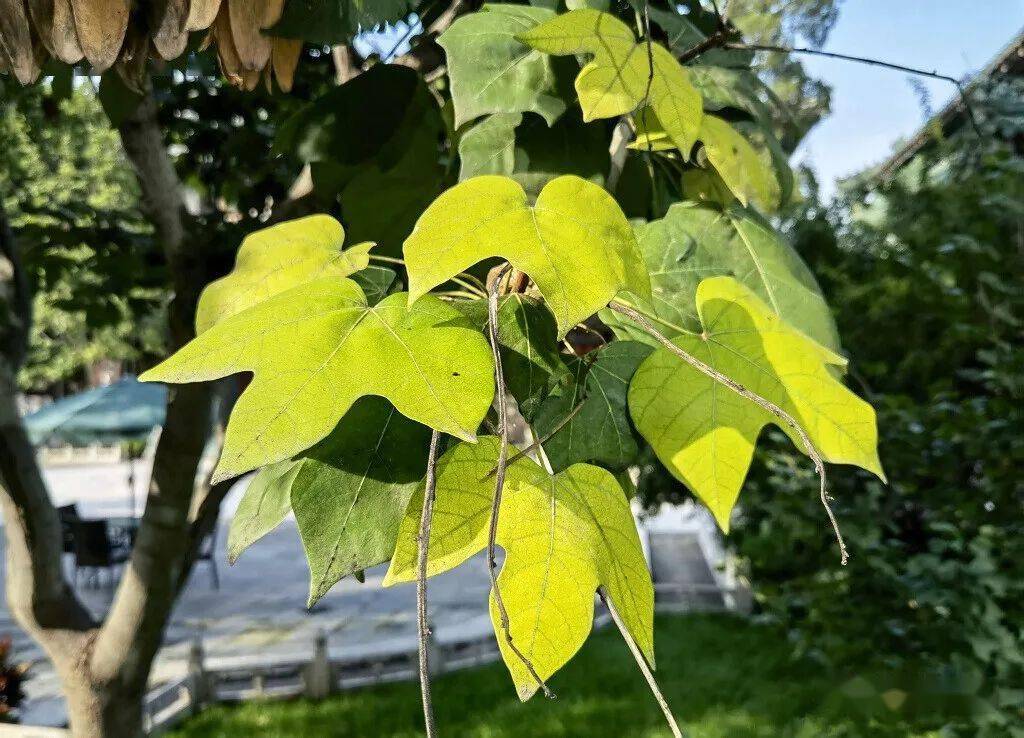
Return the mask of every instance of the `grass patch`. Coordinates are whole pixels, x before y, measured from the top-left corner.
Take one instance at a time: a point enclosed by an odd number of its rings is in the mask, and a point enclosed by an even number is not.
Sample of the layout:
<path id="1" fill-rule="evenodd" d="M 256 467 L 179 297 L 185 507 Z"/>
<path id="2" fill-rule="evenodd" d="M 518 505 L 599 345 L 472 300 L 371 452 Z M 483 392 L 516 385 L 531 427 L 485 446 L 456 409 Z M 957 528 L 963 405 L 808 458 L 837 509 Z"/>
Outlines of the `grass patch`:
<path id="1" fill-rule="evenodd" d="M 725 615 L 660 616 L 656 622 L 657 673 L 663 690 L 690 738 L 849 738 L 877 734 L 825 705 L 832 688 L 814 667 L 792 662 L 789 647 L 776 631 Z M 550 702 L 539 695 L 526 704 L 519 703 L 505 668 L 499 664 L 434 679 L 435 712 L 440 735 L 464 738 L 537 738 L 568 736 L 649 738 L 669 735 L 662 716 L 614 627 L 595 634 L 577 656 L 550 683 L 559 698 Z M 285 738 L 380 737 L 407 738 L 423 735 L 418 685 L 400 684 L 349 692 L 321 702 L 258 702 L 211 708 L 172 734 L 176 738 Z M 925 737 L 904 731 L 890 735 Z"/>

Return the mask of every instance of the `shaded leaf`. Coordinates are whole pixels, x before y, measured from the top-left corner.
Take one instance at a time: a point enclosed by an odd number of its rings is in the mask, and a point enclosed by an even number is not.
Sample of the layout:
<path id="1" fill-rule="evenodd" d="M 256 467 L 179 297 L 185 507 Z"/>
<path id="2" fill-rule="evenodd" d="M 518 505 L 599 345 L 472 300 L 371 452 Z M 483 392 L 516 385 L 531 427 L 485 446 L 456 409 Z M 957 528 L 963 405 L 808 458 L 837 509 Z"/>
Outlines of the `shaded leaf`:
<path id="1" fill-rule="evenodd" d="M 509 465 L 499 518 L 497 540 L 506 553 L 498 581 L 509 616 L 512 640 L 546 680 L 577 652 L 591 632 L 596 588 L 603 586 L 647 660 L 653 664 L 653 588 L 626 495 L 612 473 L 595 466 L 578 464 L 552 477 L 528 457 Z M 432 575 L 451 569 L 486 547 L 494 480 L 489 474 L 497 459 L 498 439 L 483 436 L 476 445 L 460 444 L 439 459 L 434 516 L 429 545 L 428 575 Z M 416 541 L 423 498 L 422 486 L 413 497 L 399 530 L 397 546 L 384 585 L 416 578 Z M 536 692 L 537 684 L 508 646 L 491 596 L 491 613 L 498 642 L 521 699 L 526 700 Z"/>
<path id="2" fill-rule="evenodd" d="M 699 333 L 702 326 L 695 301 L 698 286 L 706 277 L 730 275 L 751 290 L 787 322 L 827 348 L 838 351 L 840 343 L 832 313 L 812 273 L 793 248 L 776 233 L 770 224 L 755 212 L 735 205 L 724 210 L 677 202 L 663 218 L 638 227 L 637 237 L 652 283 L 652 300 L 637 302 L 645 311 L 658 319 L 660 330 L 671 337 L 686 332 Z M 605 310 L 600 316 L 622 336 L 649 342 L 654 341 L 629 320 Z"/>
<path id="3" fill-rule="evenodd" d="M 486 340 L 455 309 L 430 296 L 408 307 L 408 296 L 400 292 L 369 308 L 360 288 L 353 281 L 334 277 L 301 284 L 214 325 L 141 378 L 145 381 L 180 383 L 206 381 L 242 372 L 253 372 L 253 380 L 236 403 L 227 427 L 224 449 L 214 477 L 217 481 L 293 456 L 326 437 L 359 396 L 372 395 L 387 397 L 405 416 L 463 439 L 472 440 L 493 398 L 493 369 Z"/>
<path id="4" fill-rule="evenodd" d="M 404 417 L 387 401 L 378 397 L 365 397 L 356 402 L 329 436 L 297 459 L 298 471 L 290 483 L 291 501 L 311 572 L 309 603 L 310 607 L 342 578 L 388 560 L 394 550 L 399 526 L 411 496 L 425 474 L 430 432 L 428 428 Z"/>
<path id="5" fill-rule="evenodd" d="M 529 421 L 546 395 L 554 378 L 566 372 L 558 352 L 557 328 L 549 310 L 536 300 L 521 294 L 511 294 L 500 299 L 498 314 L 498 336 L 503 367 L 507 388 L 516 400 L 521 414 Z M 487 324 L 487 299 L 473 301 L 452 303 L 483 331 Z"/>
<path id="6" fill-rule="evenodd" d="M 844 359 L 787 325 L 749 289 L 730 277 L 714 277 L 701 282 L 695 299 L 702 329 L 700 335 L 679 335 L 671 340 L 690 354 L 786 411 L 802 426 L 825 461 L 858 465 L 884 479 L 877 453 L 877 433 L 874 410 L 837 380 L 829 366 L 842 366 Z M 643 362 L 632 380 L 628 395 L 629 409 L 639 431 L 653 448 L 663 465 L 708 505 L 722 529 L 728 531 L 730 515 L 750 465 L 757 437 L 767 424 L 780 424 L 775 416 L 693 368 L 662 346 Z M 780 426 L 803 452 L 802 443 L 791 428 Z"/>
<path id="7" fill-rule="evenodd" d="M 498 113 L 489 116 L 473 126 L 459 140 L 458 148 L 460 159 L 460 182 L 483 174 L 511 175 L 515 168 L 515 129 L 522 121 L 522 113 Z"/>
<path id="8" fill-rule="evenodd" d="M 290 486 L 300 468 L 299 462 L 286 460 L 262 468 L 250 481 L 240 501 L 230 525 L 227 544 L 228 563 L 234 564 L 246 549 L 282 523 L 291 511 Z"/>
<path id="9" fill-rule="evenodd" d="M 392 269 L 376 264 L 371 264 L 365 268 L 351 275 L 351 279 L 361 287 L 366 297 L 368 305 L 372 306 L 378 303 L 400 286 L 397 273 Z"/>
<path id="10" fill-rule="evenodd" d="M 33 24 L 41 41 L 52 56 L 68 64 L 75 64 L 83 58 L 83 52 L 79 43 L 74 21 L 70 0 L 30 0 L 28 4 Z"/>
<path id="11" fill-rule="evenodd" d="M 300 39 L 318 45 L 334 45 L 348 42 L 360 29 L 371 30 L 385 23 L 402 20 L 412 11 L 413 5 L 406 0 L 374 0 L 370 3 L 363 0 L 289 0 L 280 19 L 270 30 L 272 36 L 285 38 Z"/>
<path id="12" fill-rule="evenodd" d="M 502 256 L 534 280 L 555 316 L 560 336 L 601 308 L 623 290 L 649 295 L 649 281 L 631 229 L 614 199 L 601 188 L 576 176 L 561 176 L 546 185 L 532 208 L 522 187 L 506 177 L 484 176 L 465 181 L 443 193 L 422 215 L 404 247 L 410 282 L 410 301 L 487 257 Z"/>
<path id="13" fill-rule="evenodd" d="M 592 363 L 577 359 L 572 381 L 566 388 L 544 401 L 534 420 L 534 430 L 539 437 L 545 437 L 582 402 L 583 406 L 561 430 L 544 443 L 544 449 L 554 470 L 558 471 L 578 462 L 596 463 L 614 470 L 620 470 L 633 463 L 639 451 L 637 434 L 627 414 L 627 390 L 631 379 L 638 366 L 654 350 L 646 344 L 629 341 L 616 341 L 596 352 L 596 358 Z"/>
<path id="14" fill-rule="evenodd" d="M 534 50 L 515 37 L 554 16 L 550 9 L 517 5 L 483 5 L 482 11 L 460 17 L 437 40 L 446 52 L 456 127 L 485 114 L 534 112 L 542 116 L 550 125 L 565 111 L 566 104 L 558 93 L 556 75 L 551 61 L 546 55 Z"/>

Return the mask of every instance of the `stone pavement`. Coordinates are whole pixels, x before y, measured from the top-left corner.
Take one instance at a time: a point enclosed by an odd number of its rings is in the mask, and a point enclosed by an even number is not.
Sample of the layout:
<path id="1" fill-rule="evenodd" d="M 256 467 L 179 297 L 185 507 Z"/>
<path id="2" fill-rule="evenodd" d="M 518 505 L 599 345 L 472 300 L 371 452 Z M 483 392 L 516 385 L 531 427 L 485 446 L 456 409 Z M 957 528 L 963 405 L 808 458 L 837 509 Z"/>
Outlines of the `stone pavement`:
<path id="1" fill-rule="evenodd" d="M 220 577 L 220 590 L 213 588 L 208 563 L 199 563 L 175 609 L 153 673 L 154 685 L 185 674 L 191 640 L 201 634 L 209 665 L 249 658 L 255 653 L 269 660 L 310 653 L 317 633 L 324 631 L 332 654 L 342 651 L 368 653 L 415 648 L 415 586 L 409 585 L 381 588 L 385 565 L 367 571 L 364 585 L 346 578 L 311 610 L 306 609 L 309 574 L 295 524 L 291 519 L 245 552 L 235 566 L 227 565 L 225 549 L 227 525 L 241 495 L 241 485 L 231 493 L 223 508 L 216 544 L 216 563 Z M 482 555 L 458 569 L 430 581 L 430 616 L 440 639 L 448 632 L 490 630 L 486 606 L 489 580 Z M 47 480 L 56 504 L 77 501 L 82 517 L 128 514 L 127 465 L 108 465 L 45 470 Z M 29 699 L 22 716 L 25 724 L 56 725 L 64 723 L 64 707 L 55 675 L 40 649 L 17 627 L 4 603 L 0 607 L 0 635 L 11 635 L 15 645 L 14 660 L 34 663 L 25 689 Z M 115 588 L 105 586 L 79 589 L 80 597 L 95 614 L 102 615 L 110 605 Z M 148 479 L 148 469 L 139 478 Z"/>
<path id="2" fill-rule="evenodd" d="M 185 676 L 192 639 L 201 636 L 209 668 L 225 668 L 259 659 L 270 661 L 309 657 L 318 633 L 325 633 L 330 654 L 358 657 L 415 650 L 415 585 L 381 588 L 385 565 L 367 571 L 363 585 L 350 578 L 342 581 L 311 610 L 306 609 L 309 574 L 294 520 L 289 520 L 245 552 L 235 566 L 227 565 L 225 549 L 227 526 L 242 493 L 244 479 L 229 495 L 222 508 L 215 551 L 221 587 L 214 590 L 207 561 L 198 564 L 173 613 L 163 647 L 154 666 L 151 687 Z M 429 595 L 430 617 L 438 642 L 484 637 L 492 631 L 486 605 L 490 582 L 482 553 L 456 570 L 431 579 Z M 56 505 L 76 502 L 83 517 L 122 516 L 131 513 L 127 464 L 101 464 L 43 470 Z M 63 725 L 65 713 L 57 679 L 40 649 L 20 630 L 0 599 L 0 635 L 11 635 L 15 645 L 14 660 L 34 663 L 26 687 L 28 698 L 22 717 L 23 724 Z M 692 553 L 665 559 L 675 578 L 712 581 L 706 562 Z M 115 589 L 110 585 L 78 589 L 84 602 L 99 617 L 109 608 Z M 136 475 L 140 492 L 148 478 L 148 468 L 139 468 Z M 664 526 L 663 514 L 650 527 Z M 648 546 L 651 554 L 665 546 Z"/>

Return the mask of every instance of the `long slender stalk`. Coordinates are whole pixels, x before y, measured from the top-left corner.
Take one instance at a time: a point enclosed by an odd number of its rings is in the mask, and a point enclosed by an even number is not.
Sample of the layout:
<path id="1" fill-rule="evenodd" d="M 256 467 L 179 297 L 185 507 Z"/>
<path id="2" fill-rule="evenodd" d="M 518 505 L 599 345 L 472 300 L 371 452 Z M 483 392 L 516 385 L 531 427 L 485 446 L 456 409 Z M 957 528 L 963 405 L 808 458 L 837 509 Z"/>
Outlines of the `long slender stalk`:
<path id="1" fill-rule="evenodd" d="M 580 402 L 568 413 L 546 434 L 507 459 L 506 465 L 514 463 L 534 451 L 538 450 L 542 450 L 542 446 L 555 435 L 561 431 L 583 408 L 583 403 Z M 499 467 L 495 466 L 488 473 L 484 478 L 485 479 L 496 475 Z"/>
<path id="2" fill-rule="evenodd" d="M 683 738 L 683 734 L 677 723 L 668 703 L 660 689 L 646 659 L 626 627 L 624 622 L 602 586 L 599 590 L 599 595 L 626 643 L 661 709 L 672 732 L 674 738 Z"/>
<path id="3" fill-rule="evenodd" d="M 755 393 L 688 353 L 660 332 L 647 317 L 635 309 L 614 300 L 608 305 L 611 309 L 622 314 L 631 319 L 675 355 L 697 370 L 759 406 L 773 415 L 795 431 L 800 438 L 809 457 L 811 458 L 820 480 L 820 497 L 836 537 L 840 551 L 841 564 L 845 565 L 849 557 L 847 548 L 834 513 L 831 507 L 827 490 L 825 467 L 820 455 L 809 437 L 800 424 L 787 412 L 775 404 Z"/>
<path id="4" fill-rule="evenodd" d="M 427 738 L 434 738 L 436 731 L 432 705 L 431 690 L 429 677 L 428 648 L 429 628 L 427 620 L 427 568 L 429 543 L 436 487 L 436 462 L 440 433 L 434 429 L 431 439 L 426 474 L 424 497 L 418 539 L 417 606 L 419 673 L 426 733 Z"/>
<path id="5" fill-rule="evenodd" d="M 501 280 L 508 267 L 495 274 L 491 281 L 488 298 L 488 333 L 495 369 L 496 396 L 498 417 L 498 433 L 500 440 L 499 456 L 495 472 L 495 492 L 493 497 L 487 545 L 487 563 L 493 593 L 504 637 L 509 648 L 524 665 L 546 697 L 554 699 L 554 695 L 537 672 L 529 658 L 514 644 L 510 628 L 510 620 L 501 593 L 497 578 L 496 555 L 496 540 L 502 496 L 508 460 L 509 441 L 508 436 L 507 391 L 503 371 L 497 325 L 498 303 L 498 291 Z"/>

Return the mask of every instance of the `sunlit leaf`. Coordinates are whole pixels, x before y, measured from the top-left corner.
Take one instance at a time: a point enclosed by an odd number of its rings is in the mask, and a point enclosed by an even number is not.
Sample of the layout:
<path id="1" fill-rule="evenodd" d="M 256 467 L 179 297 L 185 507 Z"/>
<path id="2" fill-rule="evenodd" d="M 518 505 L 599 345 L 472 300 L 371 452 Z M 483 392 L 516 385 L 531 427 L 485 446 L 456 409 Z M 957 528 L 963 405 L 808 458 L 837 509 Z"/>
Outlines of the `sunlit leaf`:
<path id="1" fill-rule="evenodd" d="M 704 115 L 699 136 L 708 159 L 730 189 L 744 206 L 753 203 L 767 211 L 777 209 L 781 196 L 780 186 L 772 171 L 748 140 L 726 121 L 713 115 Z"/>
<path id="2" fill-rule="evenodd" d="M 730 277 L 714 277 L 701 282 L 695 299 L 702 332 L 675 336 L 672 341 L 689 353 L 790 414 L 808 434 L 823 459 L 831 463 L 854 464 L 883 477 L 877 453 L 877 433 L 874 410 L 837 380 L 829 367 L 844 364 L 844 359 L 790 327 L 748 288 Z M 662 346 L 639 366 L 629 389 L 629 409 L 637 427 L 667 468 L 709 506 L 723 530 L 728 530 L 730 515 L 750 465 L 757 437 L 767 424 L 779 424 L 803 452 L 803 445 L 793 430 L 778 421 L 775 416 L 687 364 Z"/>
<path id="3" fill-rule="evenodd" d="M 528 457 L 509 465 L 499 518 L 497 540 L 506 554 L 498 582 L 508 612 L 512 640 L 531 662 L 543 680 L 551 676 L 577 652 L 591 632 L 596 588 L 603 586 L 647 659 L 653 664 L 653 587 L 625 492 L 610 472 L 595 466 L 578 464 L 552 477 Z M 498 440 L 485 436 L 475 445 L 460 444 L 439 459 L 433 524 L 429 544 L 428 573 L 432 575 L 451 569 L 486 547 L 494 479 L 489 473 L 497 458 Z M 422 487 L 414 496 L 399 529 L 397 548 L 384 584 L 415 579 L 418 528 L 423 495 Z M 521 699 L 529 699 L 538 687 L 520 660 L 509 650 L 492 597 L 491 614 L 500 648 Z"/>
<path id="4" fill-rule="evenodd" d="M 687 157 L 698 136 L 703 113 L 701 97 L 694 87 L 685 68 L 660 44 L 638 43 L 632 30 L 615 16 L 592 9 L 578 9 L 561 15 L 519 35 L 520 39 L 534 48 L 554 55 L 592 54 L 593 59 L 583 67 L 576 79 L 575 85 L 585 121 L 621 116 L 648 104 L 654 110 L 675 146 Z"/>
<path id="5" fill-rule="evenodd" d="M 462 439 L 472 440 L 493 396 L 492 364 L 486 340 L 457 310 L 430 296 L 410 306 L 406 293 L 397 293 L 370 308 L 361 290 L 352 280 L 333 278 L 313 281 L 282 293 L 214 325 L 161 364 L 142 375 L 141 380 L 177 383 L 206 381 L 242 372 L 253 372 L 253 380 L 236 403 L 227 428 L 223 453 L 214 476 L 218 481 L 293 456 L 326 437 L 359 396 L 385 396 L 407 417 Z"/>
<path id="6" fill-rule="evenodd" d="M 484 175 L 459 184 L 438 197 L 423 214 L 403 247 L 410 280 L 410 300 L 414 300 L 482 259 L 495 256 L 504 257 L 534 280 L 555 316 L 560 336 L 607 304 L 619 291 L 628 290 L 641 295 L 649 295 L 649 282 L 632 230 L 613 198 L 601 188 L 576 176 L 561 176 L 546 185 L 532 208 L 521 186 L 508 178 Z"/>
<path id="7" fill-rule="evenodd" d="M 344 230 L 334 218 L 324 215 L 315 215 L 282 223 L 256 232 L 245 238 L 237 254 L 235 266 L 230 274 L 210 284 L 202 293 L 196 315 L 196 331 L 202 333 L 217 323 L 293 287 L 316 279 L 333 276 L 343 278 L 367 267 L 372 243 L 358 244 L 343 251 Z"/>

